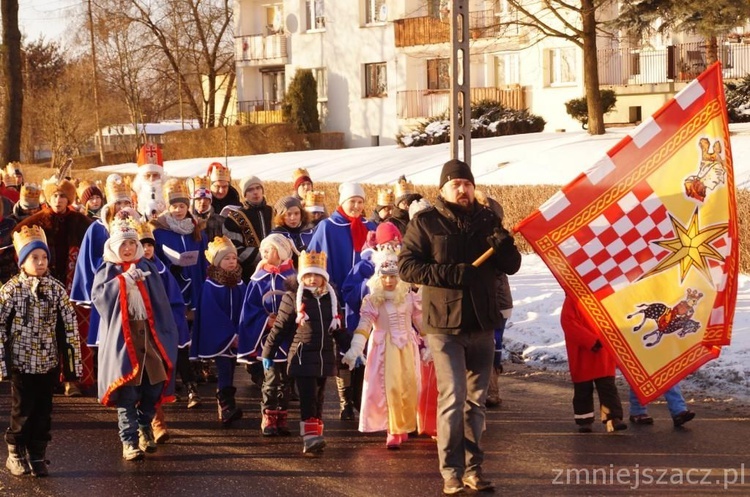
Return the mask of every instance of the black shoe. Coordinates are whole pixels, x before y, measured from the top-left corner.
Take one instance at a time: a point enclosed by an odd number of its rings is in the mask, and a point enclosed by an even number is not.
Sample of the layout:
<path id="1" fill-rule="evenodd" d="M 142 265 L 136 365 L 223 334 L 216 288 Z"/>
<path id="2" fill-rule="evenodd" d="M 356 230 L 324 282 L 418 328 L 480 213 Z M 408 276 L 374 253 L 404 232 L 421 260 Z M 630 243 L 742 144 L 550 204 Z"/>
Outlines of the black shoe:
<path id="1" fill-rule="evenodd" d="M 580 425 L 578 429 L 579 433 L 593 433 L 592 424 L 586 424 L 584 425 Z"/>
<path id="2" fill-rule="evenodd" d="M 695 417 L 695 413 L 689 410 L 687 410 L 680 413 L 672 418 L 673 419 L 674 427 L 677 428 L 682 427 L 686 423 L 693 419 Z"/>
<path id="3" fill-rule="evenodd" d="M 654 421 L 650 415 L 646 414 L 641 414 L 639 415 L 630 415 L 629 418 L 630 422 L 637 425 L 653 425 Z"/>
<path id="4" fill-rule="evenodd" d="M 484 478 L 481 473 L 477 473 L 472 475 L 466 476 L 463 477 L 462 481 L 464 485 L 472 490 L 480 492 L 485 492 L 494 491 L 495 486 L 493 482 Z"/>
<path id="5" fill-rule="evenodd" d="M 354 410 L 352 406 L 348 405 L 342 409 L 340 413 L 340 420 L 354 420 L 355 418 Z"/>
<path id="6" fill-rule="evenodd" d="M 465 489 L 463 482 L 456 477 L 452 477 L 444 480 L 443 490 L 443 494 L 448 495 L 453 495 L 463 493 Z"/>
<path id="7" fill-rule="evenodd" d="M 612 418 L 606 422 L 606 432 L 612 432 L 626 430 L 629 426 L 619 418 Z"/>

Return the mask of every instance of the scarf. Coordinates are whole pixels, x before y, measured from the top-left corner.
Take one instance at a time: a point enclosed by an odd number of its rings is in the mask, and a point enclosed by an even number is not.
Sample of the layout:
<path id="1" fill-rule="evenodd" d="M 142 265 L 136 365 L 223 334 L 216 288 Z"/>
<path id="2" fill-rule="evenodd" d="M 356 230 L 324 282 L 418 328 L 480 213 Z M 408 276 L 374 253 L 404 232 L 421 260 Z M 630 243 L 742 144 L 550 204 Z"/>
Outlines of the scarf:
<path id="1" fill-rule="evenodd" d="M 125 277 L 126 285 L 126 296 L 128 307 L 128 318 L 135 320 L 146 320 L 148 316 L 144 301 L 137 283 Z M 124 262 L 118 263 L 121 267 L 124 274 L 134 262 Z"/>
<path id="2" fill-rule="evenodd" d="M 242 267 L 238 264 L 234 271 L 227 271 L 212 264 L 208 266 L 207 274 L 210 279 L 221 285 L 229 287 L 234 287 L 238 285 L 242 282 Z"/>
<path id="3" fill-rule="evenodd" d="M 350 222 L 350 227 L 353 244 L 353 248 L 355 252 L 360 253 L 366 241 L 368 231 L 366 226 L 365 226 L 361 216 L 355 217 L 348 216 L 343 210 L 342 206 L 338 206 L 337 212 Z"/>
<path id="4" fill-rule="evenodd" d="M 166 213 L 161 216 L 166 223 L 169 230 L 182 235 L 192 235 L 195 228 L 195 224 L 192 218 L 188 217 L 178 221 L 173 216 L 168 213 Z"/>

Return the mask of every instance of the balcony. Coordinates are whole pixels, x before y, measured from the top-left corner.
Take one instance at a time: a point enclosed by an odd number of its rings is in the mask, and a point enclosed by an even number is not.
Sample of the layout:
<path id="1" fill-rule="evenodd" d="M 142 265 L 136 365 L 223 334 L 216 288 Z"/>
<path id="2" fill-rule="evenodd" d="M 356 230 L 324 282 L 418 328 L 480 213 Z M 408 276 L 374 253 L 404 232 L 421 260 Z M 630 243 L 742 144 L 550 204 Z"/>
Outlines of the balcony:
<path id="1" fill-rule="evenodd" d="M 255 100 L 251 101 L 238 101 L 238 122 L 241 124 L 266 124 L 279 123 L 283 122 L 281 106 L 281 102 L 264 100 Z"/>
<path id="2" fill-rule="evenodd" d="M 688 82 L 696 77 L 707 67 L 706 56 L 706 47 L 704 43 L 685 43 L 652 50 L 641 50 L 625 48 L 617 49 L 601 49 L 597 51 L 600 85 L 622 86 L 676 82 Z M 718 44 L 718 56 L 722 64 L 723 79 L 741 78 L 750 73 L 750 43 L 729 41 L 719 39 Z"/>
<path id="3" fill-rule="evenodd" d="M 236 38 L 236 60 L 246 66 L 255 66 L 282 65 L 288 63 L 288 36 L 284 34 L 265 35 L 259 34 L 257 35 L 249 35 Z"/>
<path id="4" fill-rule="evenodd" d="M 450 29 L 449 22 L 430 16 L 399 19 L 394 21 L 395 45 L 399 48 L 444 43 L 448 43 L 450 39 Z M 504 29 L 498 24 L 498 19 L 493 10 L 469 12 L 469 25 L 471 39 L 497 38 Z"/>
<path id="5" fill-rule="evenodd" d="M 397 92 L 397 114 L 399 119 L 422 118 L 441 116 L 449 111 L 450 103 L 450 90 L 410 90 L 408 91 Z M 474 88 L 470 89 L 472 103 L 487 100 L 497 101 L 507 108 L 522 110 L 526 108 L 524 88 L 517 84 L 503 87 L 494 87 Z"/>

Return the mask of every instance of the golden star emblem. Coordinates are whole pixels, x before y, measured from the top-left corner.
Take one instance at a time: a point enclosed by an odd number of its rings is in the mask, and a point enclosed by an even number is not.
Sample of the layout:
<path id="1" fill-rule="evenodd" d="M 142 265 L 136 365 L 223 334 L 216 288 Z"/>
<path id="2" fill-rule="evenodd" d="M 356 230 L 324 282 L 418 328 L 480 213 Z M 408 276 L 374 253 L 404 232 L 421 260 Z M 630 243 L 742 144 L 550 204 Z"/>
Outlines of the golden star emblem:
<path id="1" fill-rule="evenodd" d="M 670 218 L 676 238 L 653 242 L 672 253 L 645 274 L 642 278 L 664 271 L 679 264 L 681 282 L 684 280 L 689 270 L 694 267 L 704 275 L 709 282 L 713 284 L 709 271 L 708 258 L 723 262 L 725 258 L 710 244 L 728 232 L 728 223 L 714 225 L 701 230 L 698 217 L 698 209 L 696 208 L 687 226 L 683 226 L 679 221 L 670 214 Z"/>

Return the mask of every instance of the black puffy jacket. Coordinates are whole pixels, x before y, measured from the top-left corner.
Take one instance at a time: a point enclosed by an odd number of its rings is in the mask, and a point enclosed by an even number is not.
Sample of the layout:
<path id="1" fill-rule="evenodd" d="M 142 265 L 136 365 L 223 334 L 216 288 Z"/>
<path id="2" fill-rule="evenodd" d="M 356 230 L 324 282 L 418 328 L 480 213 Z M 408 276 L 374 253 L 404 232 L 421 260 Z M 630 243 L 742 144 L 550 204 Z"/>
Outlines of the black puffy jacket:
<path id="1" fill-rule="evenodd" d="M 490 247 L 487 239 L 500 224 L 497 216 L 492 210 L 475 202 L 472 213 L 462 216 L 455 213 L 442 198 L 438 197 L 435 205 L 420 212 L 409 222 L 399 257 L 399 275 L 405 281 L 423 286 L 423 332 L 428 333 L 456 334 L 473 329 L 492 330 L 498 326 L 500 315 L 497 298 L 497 271 L 507 274 L 515 274 L 520 267 L 521 256 L 514 244 L 512 236 L 508 236 L 503 243 L 499 252 L 495 252 L 479 269 L 469 266 Z"/>

